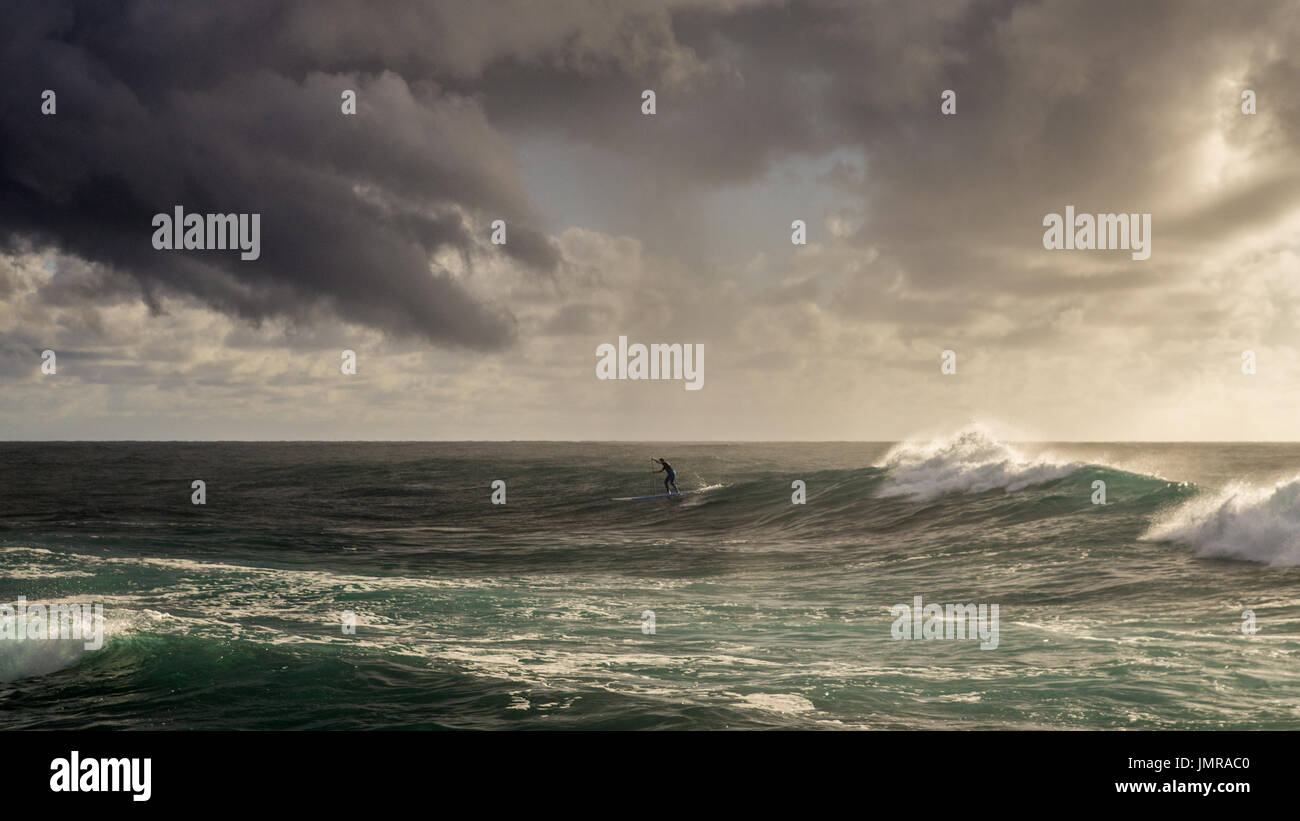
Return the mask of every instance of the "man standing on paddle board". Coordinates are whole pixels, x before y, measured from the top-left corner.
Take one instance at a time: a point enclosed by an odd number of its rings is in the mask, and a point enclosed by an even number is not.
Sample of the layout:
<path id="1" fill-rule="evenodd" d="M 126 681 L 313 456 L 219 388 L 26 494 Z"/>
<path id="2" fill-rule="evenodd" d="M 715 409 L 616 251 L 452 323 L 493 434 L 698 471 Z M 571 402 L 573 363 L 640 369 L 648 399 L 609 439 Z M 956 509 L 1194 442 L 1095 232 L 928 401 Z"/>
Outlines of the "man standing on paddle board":
<path id="1" fill-rule="evenodd" d="M 664 481 L 665 493 L 669 493 L 669 488 L 670 482 L 672 487 L 671 492 L 676 493 L 680 492 L 677 487 L 675 480 L 676 475 L 675 471 L 665 460 L 652 458 L 652 461 L 661 465 L 661 470 L 667 473 Z"/>

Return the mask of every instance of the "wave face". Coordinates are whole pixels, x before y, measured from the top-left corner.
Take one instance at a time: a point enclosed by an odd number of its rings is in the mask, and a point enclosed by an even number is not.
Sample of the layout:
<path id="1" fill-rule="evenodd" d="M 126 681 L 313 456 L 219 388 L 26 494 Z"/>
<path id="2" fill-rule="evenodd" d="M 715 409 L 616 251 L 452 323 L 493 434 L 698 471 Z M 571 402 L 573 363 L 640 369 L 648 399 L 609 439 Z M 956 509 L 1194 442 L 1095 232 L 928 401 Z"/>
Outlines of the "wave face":
<path id="1" fill-rule="evenodd" d="M 880 496 L 906 496 L 923 501 L 954 493 L 979 493 L 997 489 L 1012 491 L 1062 478 L 1083 467 L 1080 463 L 1061 463 L 1043 459 L 1030 460 L 1008 445 L 995 440 L 980 427 L 970 427 L 949 438 L 923 443 L 901 443 L 888 452 L 884 463 L 889 472 L 888 480 L 880 492 Z"/>
<path id="2" fill-rule="evenodd" d="M 1247 560 L 1277 566 L 1300 566 L 1300 476 L 1271 486 L 1236 482 L 1218 492 L 1192 499 L 1165 514 L 1149 529 L 1144 538 L 1149 540 L 1177 542 L 1191 546 L 1197 555 Z"/>
<path id="3" fill-rule="evenodd" d="M 1300 446 L 1007 445 L 977 427 L 926 443 L 633 444 L 629 443 L 0 443 L 0 601 L 102 603 L 107 623 L 103 649 L 0 642 L 0 729 L 266 729 L 1031 728 L 1300 729 L 1300 686 L 1292 670 L 1300 642 L 1276 625 L 1300 622 L 1300 598 L 1280 593 L 1294 578 L 1297 485 L 1265 486 L 1262 480 L 1300 464 Z M 1000 642 L 994 651 L 961 641 L 899 641 L 892 636 L 890 608 L 920 596 L 928 603 L 1000 605 Z M 648 457 L 668 457 L 683 488 L 709 491 L 672 500 L 612 501 L 660 491 Z M 1242 607 L 1255 609 L 1262 632 L 1246 642 L 1236 624 Z M 1265 490 L 1218 495 L 1236 475 Z M 193 479 L 207 482 L 207 505 L 189 504 Z M 492 483 L 507 482 L 507 504 L 492 505 Z M 340 629 L 345 611 L 355 615 L 355 635 Z M 1106 504 L 1093 504 L 1096 482 L 1105 482 Z M 1162 521 L 1167 540 L 1145 539 Z"/>

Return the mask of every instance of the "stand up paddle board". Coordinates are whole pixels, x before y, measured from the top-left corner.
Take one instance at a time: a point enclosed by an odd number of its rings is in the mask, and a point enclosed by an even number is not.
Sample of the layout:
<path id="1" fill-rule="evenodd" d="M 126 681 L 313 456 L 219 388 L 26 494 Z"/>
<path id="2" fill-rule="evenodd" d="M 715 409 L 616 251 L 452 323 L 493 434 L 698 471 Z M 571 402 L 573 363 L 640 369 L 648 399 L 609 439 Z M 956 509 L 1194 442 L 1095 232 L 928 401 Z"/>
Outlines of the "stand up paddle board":
<path id="1" fill-rule="evenodd" d="M 648 496 L 634 497 L 618 497 L 611 499 L 614 501 L 636 501 L 667 498 L 671 498 L 705 492 L 708 488 L 703 489 L 689 490 L 684 492 L 661 494 Z"/>

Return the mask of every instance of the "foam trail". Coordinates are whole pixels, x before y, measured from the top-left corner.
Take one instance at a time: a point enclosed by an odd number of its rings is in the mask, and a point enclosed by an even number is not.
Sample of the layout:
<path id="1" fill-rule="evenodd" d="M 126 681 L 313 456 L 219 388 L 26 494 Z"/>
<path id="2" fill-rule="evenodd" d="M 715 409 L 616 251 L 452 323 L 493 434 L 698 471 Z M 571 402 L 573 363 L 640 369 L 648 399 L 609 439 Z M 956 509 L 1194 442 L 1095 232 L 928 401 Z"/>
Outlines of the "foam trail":
<path id="1" fill-rule="evenodd" d="M 1300 566 L 1300 476 L 1271 486 L 1250 486 L 1239 482 L 1229 485 L 1216 495 L 1196 498 L 1166 513 L 1144 535 L 1142 539 L 1152 541 L 1173 541 L 1188 545 L 1200 556 L 1232 558 L 1266 563 L 1275 566 Z"/>
<path id="2" fill-rule="evenodd" d="M 1011 447 L 994 439 L 980 426 L 964 428 L 952 437 L 923 443 L 903 442 L 891 449 L 883 461 L 890 474 L 879 495 L 885 497 L 908 496 L 922 502 L 953 493 L 976 493 L 997 489 L 1012 491 L 1063 477 L 1082 467 L 1082 462 L 1061 463 L 1043 459 L 1029 460 Z"/>

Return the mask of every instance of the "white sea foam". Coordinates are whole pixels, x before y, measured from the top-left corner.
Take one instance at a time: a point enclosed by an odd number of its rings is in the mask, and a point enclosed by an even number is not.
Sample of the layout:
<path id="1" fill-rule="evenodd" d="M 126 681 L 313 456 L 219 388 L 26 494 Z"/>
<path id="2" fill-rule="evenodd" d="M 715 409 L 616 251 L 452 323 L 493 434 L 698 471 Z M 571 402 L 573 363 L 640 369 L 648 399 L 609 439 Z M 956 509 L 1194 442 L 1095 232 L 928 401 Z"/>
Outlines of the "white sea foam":
<path id="1" fill-rule="evenodd" d="M 964 429 L 952 436 L 923 443 L 903 442 L 891 449 L 884 459 L 884 466 L 889 472 L 888 479 L 878 495 L 886 497 L 907 496 L 922 502 L 953 493 L 976 493 L 998 489 L 1012 491 L 1063 477 L 1084 466 L 1078 462 L 1058 462 L 1043 458 L 1029 459 L 1011 447 L 993 438 L 982 427 L 972 426 Z"/>
<path id="2" fill-rule="evenodd" d="M 801 713 L 815 710 L 815 705 L 805 697 L 795 694 L 775 694 L 760 693 L 745 695 L 737 706 L 752 707 L 772 712 L 785 713 Z"/>
<path id="3" fill-rule="evenodd" d="M 1232 558 L 1260 562 L 1276 566 L 1300 566 L 1300 476 L 1272 485 L 1250 485 L 1240 482 L 1232 483 L 1216 494 L 1197 497 L 1165 513 L 1149 529 L 1143 538 L 1152 541 L 1172 541 L 1188 545 L 1200 556 Z"/>

